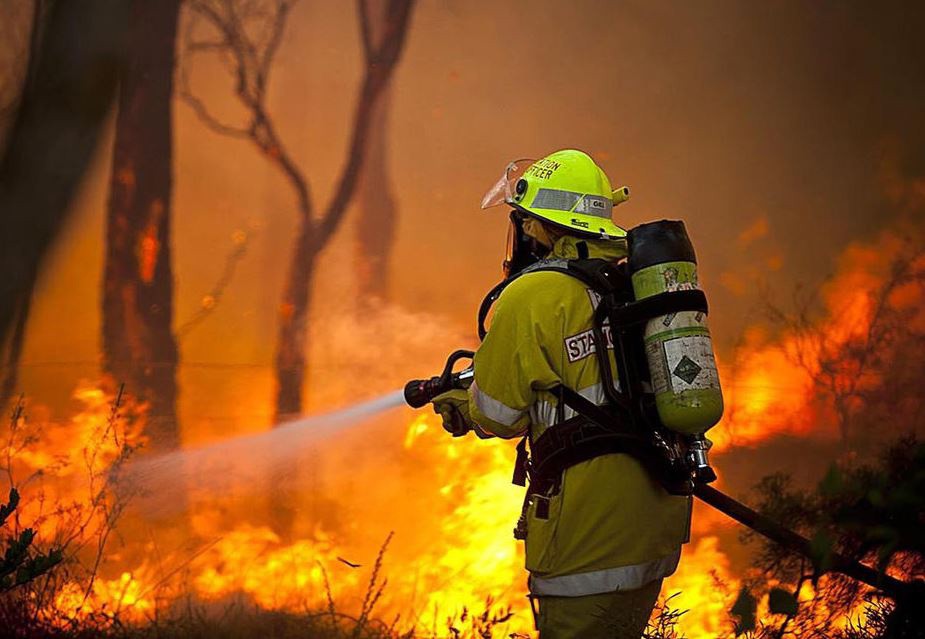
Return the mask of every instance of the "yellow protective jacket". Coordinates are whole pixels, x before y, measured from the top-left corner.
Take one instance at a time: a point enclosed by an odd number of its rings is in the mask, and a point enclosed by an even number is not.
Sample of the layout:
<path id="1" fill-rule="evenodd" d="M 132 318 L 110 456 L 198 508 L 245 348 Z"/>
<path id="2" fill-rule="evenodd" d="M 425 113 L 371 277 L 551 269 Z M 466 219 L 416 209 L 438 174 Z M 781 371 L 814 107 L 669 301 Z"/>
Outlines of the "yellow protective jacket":
<path id="1" fill-rule="evenodd" d="M 531 572 L 530 587 L 534 595 L 577 596 L 634 589 L 675 572 L 682 544 L 688 540 L 691 498 L 672 496 L 656 483 L 636 460 L 625 454 L 606 454 L 565 469 L 559 489 L 538 509 L 542 496 L 532 496 L 527 510 L 526 567 Z M 563 383 L 599 405 L 605 400 L 591 334 L 595 295 L 579 280 L 563 273 L 543 271 L 521 275 L 504 290 L 495 306 L 490 328 L 474 359 L 474 381 L 469 390 L 470 419 L 486 432 L 508 439 L 529 432 L 531 442 L 556 423 L 557 398 L 547 390 Z M 616 259 L 625 256 L 622 248 L 609 241 L 586 241 L 590 257 Z M 576 259 L 578 238 L 565 235 L 555 245 L 550 258 Z M 563 407 L 565 420 L 575 413 Z"/>

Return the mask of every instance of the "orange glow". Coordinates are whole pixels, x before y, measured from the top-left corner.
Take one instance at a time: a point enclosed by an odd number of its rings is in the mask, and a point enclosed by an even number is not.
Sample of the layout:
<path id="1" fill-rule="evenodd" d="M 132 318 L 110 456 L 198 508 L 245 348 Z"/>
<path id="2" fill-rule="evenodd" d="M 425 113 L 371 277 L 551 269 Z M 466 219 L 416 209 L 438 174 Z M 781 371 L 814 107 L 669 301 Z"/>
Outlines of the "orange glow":
<path id="1" fill-rule="evenodd" d="M 386 554 L 384 568 L 389 583 L 376 612 L 385 619 L 401 615 L 399 627 L 440 630 L 461 617 L 465 611 L 480 612 L 486 605 L 495 613 L 509 608 L 514 615 L 495 629 L 494 637 L 505 637 L 513 632 L 531 635 L 532 617 L 527 603 L 522 548 L 510 535 L 522 495 L 510 482 L 510 441 L 488 441 L 477 447 L 469 440 L 447 438 L 435 415 L 416 415 L 404 431 L 402 450 L 427 460 L 433 498 L 428 511 L 405 512 L 412 526 L 399 533 L 413 538 L 415 527 L 427 535 Z M 326 608 L 329 595 L 341 611 L 355 612 L 365 592 L 375 546 L 358 547 L 319 527 L 295 540 L 285 542 L 267 526 L 240 522 L 210 538 L 208 514 L 201 514 L 192 522 L 205 542 L 189 561 L 184 553 L 160 558 L 156 566 L 147 555 L 151 549 L 133 548 L 113 560 L 122 569 L 112 576 L 97 578 L 89 595 L 76 583 L 67 584 L 55 598 L 56 611 L 72 619 L 102 611 L 118 612 L 122 621 L 142 622 L 165 602 L 189 593 L 206 602 L 243 594 L 263 609 L 296 611 Z M 732 627 L 727 614 L 742 583 L 722 549 L 719 538 L 706 532 L 731 525 L 713 512 L 704 512 L 695 522 L 695 538 L 685 549 L 679 571 L 665 582 L 663 597 L 678 593 L 670 605 L 685 612 L 679 627 L 691 637 L 732 637 Z M 93 407 L 74 418 L 74 426 L 95 434 L 105 426 L 107 410 L 102 393 L 85 389 L 80 395 Z M 184 571 L 164 580 L 164 566 L 184 565 Z M 351 570 L 341 557 L 363 557 L 361 568 Z M 51 452 L 28 457 L 29 463 L 45 463 Z M 64 501 L 76 496 L 61 492 L 57 498 Z M 107 449 L 104 459 L 113 459 L 116 451 Z M 475 632 L 461 636 L 476 638 Z"/>
<path id="2" fill-rule="evenodd" d="M 663 596 L 677 595 L 670 601 L 674 608 L 688 611 L 681 617 L 681 626 L 690 637 L 715 637 L 728 636 L 733 632 L 727 614 L 734 602 L 741 582 L 732 577 L 729 561 L 719 546 L 719 540 L 713 536 L 702 536 L 684 548 L 678 571 L 668 579 L 663 587 Z"/>
<path id="3" fill-rule="evenodd" d="M 879 305 L 878 296 L 890 277 L 891 260 L 903 251 L 904 240 L 886 232 L 875 244 L 851 245 L 840 258 L 840 272 L 821 289 L 822 314 L 794 326 L 784 326 L 781 333 L 772 337 L 757 328 L 746 332 L 741 346 L 731 361 L 719 361 L 727 409 L 723 420 L 710 434 L 719 451 L 735 446 L 753 446 L 770 437 L 783 434 L 832 438 L 837 436 L 837 428 L 820 415 L 819 401 L 828 392 L 836 391 L 850 398 L 858 391 L 875 386 L 881 380 L 868 368 L 859 368 L 854 358 L 840 359 L 836 356 L 866 340 Z M 894 288 L 883 305 L 913 313 L 904 319 L 914 325 L 925 325 L 925 313 L 921 313 L 923 289 L 920 283 L 910 282 Z M 921 272 L 923 258 L 911 266 Z M 830 362 L 824 370 L 822 362 Z"/>
<path id="4" fill-rule="evenodd" d="M 291 537 L 286 538 L 268 524 L 263 507 L 265 487 L 233 479 L 222 490 L 190 483 L 189 544 L 178 548 L 156 538 L 178 522 L 139 521 L 140 513 L 126 511 L 128 528 L 154 526 L 153 535 L 126 538 L 126 546 L 112 549 L 89 593 L 76 580 L 59 591 L 53 606 L 67 618 L 117 610 L 123 620 L 142 622 L 161 607 L 188 594 L 201 601 L 220 601 L 241 595 L 263 609 L 299 611 L 325 609 L 330 596 L 341 613 L 358 612 L 379 550 L 390 531 L 396 533 L 383 557 L 381 577 L 389 581 L 373 615 L 386 619 L 401 616 L 397 628 L 420 628 L 440 636 L 452 621 L 466 638 L 479 636 L 471 625 L 472 613 L 513 614 L 494 629 L 494 638 L 534 632 L 526 591 L 522 545 L 511 537 L 524 493 L 510 482 L 513 447 L 510 441 L 448 437 L 433 413 L 403 411 L 339 436 L 308 454 L 291 473 L 291 499 L 298 505 L 322 498 L 321 506 L 303 509 Z M 720 454 L 735 447 L 757 446 L 779 435 L 834 438 L 838 433 L 819 404 L 820 361 L 866 335 L 875 307 L 872 296 L 885 279 L 875 252 L 888 249 L 851 247 L 838 275 L 823 291 L 824 312 L 805 326 L 784 327 L 777 335 L 758 327 L 748 330 L 735 357 L 720 362 L 728 410 L 724 420 L 709 433 Z M 92 519 L 84 541 L 90 545 L 104 521 L 89 508 L 100 485 L 85 481 L 88 474 L 99 479 L 122 458 L 124 446 L 143 443 L 143 407 L 123 407 L 121 412 L 132 417 L 109 425 L 109 396 L 85 385 L 74 396 L 83 408 L 64 424 L 38 416 L 44 427 L 34 444 L 16 454 L 17 478 L 42 470 L 42 480 L 24 492 L 22 520 L 36 522 L 42 539 L 51 540 L 82 516 Z M 438 349 L 464 340 L 434 318 L 388 306 L 359 320 L 345 312 L 327 323 L 326 341 L 315 342 L 315 366 L 329 373 L 312 394 L 318 407 L 349 404 L 355 387 L 342 381 L 363 377 L 390 389 L 419 371 L 437 369 Z M 677 573 L 667 580 L 662 594 L 675 609 L 685 610 L 678 628 L 689 637 L 732 637 L 733 631 L 728 612 L 749 574 L 727 554 L 734 524 L 709 509 L 698 506 L 692 536 Z M 254 415 L 268 416 L 269 378 L 259 377 L 234 395 L 235 433 L 251 433 L 262 429 Z M 204 420 L 187 420 L 186 444 L 201 444 L 228 437 Z M 828 371 L 830 384 L 869 384 L 878 381 L 849 368 Z M 922 289 L 899 286 L 888 301 L 898 307 L 916 310 Z M 52 516 L 50 504 L 59 505 L 68 517 Z M 235 468 L 247 468 L 249 458 L 234 459 Z M 762 600 L 760 618 L 773 621 Z M 332 507 L 322 503 L 327 496 L 338 503 Z M 804 586 L 802 601 L 814 594 Z M 398 336 L 383 343 L 382 334 Z"/>
<path id="5" fill-rule="evenodd" d="M 746 497 L 752 475 L 797 466 L 807 481 L 829 461 L 810 456 L 842 437 L 831 390 L 842 393 L 847 414 L 859 409 L 857 397 L 881 384 L 878 371 L 845 361 L 825 365 L 866 338 L 891 259 L 903 250 L 901 214 L 920 232 L 925 200 L 920 38 L 909 8 L 843 3 L 832 13 L 795 3 L 693 3 L 611 3 L 417 2 L 402 55 L 368 128 L 354 131 L 366 60 L 356 12 L 397 3 L 201 1 L 197 4 L 292 7 L 283 33 L 246 19 L 246 32 L 279 48 L 258 87 L 274 136 L 246 140 L 218 133 L 182 100 L 184 77 L 218 122 L 254 130 L 261 124 L 236 96 L 241 84 L 212 45 L 193 70 L 184 39 L 227 39 L 223 33 L 193 33 L 189 2 L 182 5 L 168 139 L 113 158 L 119 111 L 134 107 L 125 90 L 113 108 L 67 214 L 45 229 L 43 269 L 36 281 L 17 385 L 32 402 L 0 461 L 14 458 L 13 478 L 22 488 L 21 525 L 35 527 L 42 546 L 73 535 L 76 558 L 92 567 L 102 538 L 106 549 L 92 588 L 77 570 L 48 610 L 72 618 L 118 613 L 124 621 L 143 623 L 190 598 L 213 611 L 232 601 L 271 610 L 326 610 L 330 598 L 345 615 L 358 612 L 385 539 L 380 578 L 389 580 L 372 616 L 446 637 L 448 620 L 465 629 L 460 639 L 484 639 L 471 626 L 472 613 L 513 611 L 492 639 L 535 634 L 526 594 L 523 544 L 512 538 L 524 491 L 510 484 L 515 442 L 449 437 L 430 410 L 398 409 L 340 429 L 278 462 L 270 450 L 234 451 L 210 474 L 210 463 L 145 479 L 107 539 L 108 509 L 123 497 L 106 476 L 144 457 L 146 406 L 123 405 L 120 419 L 110 423 L 110 396 L 96 385 L 124 357 L 158 359 L 139 366 L 150 389 L 176 373 L 179 446 L 186 452 L 272 430 L 278 371 L 305 355 L 304 413 L 318 414 L 394 391 L 408 380 L 437 374 L 450 350 L 475 347 L 475 310 L 500 273 L 509 215 L 502 209 L 479 213 L 479 199 L 508 161 L 574 147 L 588 150 L 617 187 L 627 183 L 634 198 L 615 210 L 615 222 L 627 229 L 661 217 L 684 219 L 699 258 L 726 406 L 723 420 L 708 433 L 722 490 Z M 729 607 L 749 578 L 750 549 L 739 547 L 738 525 L 699 503 L 680 567 L 661 592 L 682 615 L 679 636 L 732 639 Z M 837 275 L 819 292 L 818 311 L 796 327 L 751 320 L 764 285 L 784 296 L 833 270 Z M 132 286 L 103 290 L 108 249 L 130 252 L 137 275 L 149 284 L 169 269 L 174 286 L 170 305 L 144 307 L 148 295 Z M 19 120 L 5 93 L 25 80 L 34 37 L 0 22 L 5 39 L 0 56 L 14 61 L 0 91 L 0 142 Z M 295 239 L 307 227 L 332 238 L 312 264 L 309 290 L 288 290 Z M 886 302 L 925 334 L 922 283 L 897 287 Z M 127 311 L 125 355 L 100 352 L 105 307 Z M 109 246 L 110 204 L 144 201 L 146 210 L 123 211 L 122 246 Z M 145 319 L 169 319 L 177 344 L 148 349 Z M 32 153 L 54 185 L 70 158 L 60 143 L 48 154 Z M 378 261 L 357 259 L 355 243 L 359 232 L 392 242 Z M 0 2 L 0 14 L 57 15 L 50 2 Z M 357 294 L 381 263 L 390 295 L 370 303 Z M 149 170 L 169 151 L 169 188 L 153 202 Z M 274 521 L 276 497 L 294 510 L 291 531 Z M 398 216 L 382 225 L 369 201 L 391 202 Z M 389 173 L 388 188 L 367 188 L 380 160 Z M 344 168 L 354 166 L 359 189 L 348 198 Z M 278 338 L 296 331 L 299 349 L 279 350 Z M 306 178 L 296 193 L 286 173 L 294 166 Z M 296 315 L 297 291 L 312 300 L 308 313 Z M 796 461 L 771 457 L 806 444 Z M 365 144 L 371 151 L 353 163 L 348 149 Z M 142 98 L 166 95 L 149 81 Z M 327 225 L 341 209 L 344 221 L 335 229 Z"/>

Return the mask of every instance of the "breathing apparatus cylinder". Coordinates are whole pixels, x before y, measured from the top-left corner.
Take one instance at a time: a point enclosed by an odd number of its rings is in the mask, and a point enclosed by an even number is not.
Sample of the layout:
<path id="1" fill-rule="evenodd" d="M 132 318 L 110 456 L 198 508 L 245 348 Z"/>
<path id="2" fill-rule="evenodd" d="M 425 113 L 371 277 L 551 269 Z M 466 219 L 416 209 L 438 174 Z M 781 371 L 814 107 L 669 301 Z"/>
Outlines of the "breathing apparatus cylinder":
<path id="1" fill-rule="evenodd" d="M 662 424 L 670 430 L 688 435 L 700 435 L 718 422 L 723 412 L 723 401 L 711 339 L 704 312 L 682 311 L 652 318 L 646 324 L 644 334 L 645 348 L 657 413 Z M 641 225 L 629 231 L 627 237 L 629 253 L 628 262 L 635 299 L 641 300 L 660 293 L 699 289 L 695 252 L 682 222 L 663 220 Z"/>

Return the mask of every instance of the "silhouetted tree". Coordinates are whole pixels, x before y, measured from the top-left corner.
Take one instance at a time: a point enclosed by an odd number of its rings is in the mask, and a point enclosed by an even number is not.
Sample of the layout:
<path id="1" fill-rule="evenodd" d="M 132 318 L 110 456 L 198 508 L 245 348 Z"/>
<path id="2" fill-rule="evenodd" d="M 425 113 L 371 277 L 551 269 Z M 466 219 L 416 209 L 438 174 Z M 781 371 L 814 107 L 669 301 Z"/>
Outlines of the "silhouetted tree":
<path id="1" fill-rule="evenodd" d="M 6 402 L 15 389 L 17 367 L 33 292 L 43 260 L 57 236 L 68 213 L 71 201 L 100 137 L 101 127 L 110 107 L 122 66 L 124 29 L 127 18 L 126 3 L 121 0 L 88 0 L 80 2 L 55 2 L 36 5 L 36 16 L 45 15 L 44 20 L 35 19 L 30 44 L 31 53 L 21 96 L 0 163 L 0 357 L 3 374 L 0 383 L 0 405 Z"/>
<path id="2" fill-rule="evenodd" d="M 41 41 L 41 33 L 44 20 L 44 10 L 46 3 L 41 0 L 18 0 L 0 3 L 0 62 L 3 66 L 0 75 L 0 146 L 4 137 L 5 130 L 14 116 L 24 92 L 30 72 L 34 73 L 34 66 L 38 58 L 35 54 Z"/>
<path id="3" fill-rule="evenodd" d="M 847 333 L 828 330 L 813 309 L 816 294 L 806 297 L 793 314 L 771 306 L 771 317 L 798 340 L 794 355 L 814 377 L 821 416 L 834 415 L 846 453 L 842 462 L 833 466 L 815 489 L 797 489 L 787 474 L 764 477 L 756 486 L 759 510 L 812 539 L 813 558 L 802 557 L 747 531 L 744 537 L 762 539 L 756 563 L 760 573 L 736 604 L 741 627 L 762 638 L 809 637 L 884 639 L 888 637 L 918 637 L 925 620 L 920 604 L 915 603 L 925 592 L 918 584 L 898 594 L 891 585 L 881 597 L 846 576 L 829 572 L 835 553 L 884 569 L 897 566 L 906 581 L 925 579 L 925 544 L 920 530 L 925 503 L 925 406 L 918 383 L 925 371 L 925 316 L 921 313 L 925 292 L 925 250 L 914 232 L 901 241 L 888 244 L 894 249 L 883 255 L 882 280 L 852 303 L 863 302 L 860 323 Z M 835 628 L 836 622 L 865 602 L 872 621 L 850 628 Z M 754 616 L 755 597 L 751 594 L 767 595 L 770 608 L 777 615 L 756 624 Z M 815 586 L 811 599 L 796 597 L 807 583 Z M 890 443 L 876 460 L 871 452 Z M 781 585 L 769 589 L 767 579 Z"/>
<path id="4" fill-rule="evenodd" d="M 766 309 L 772 321 L 795 337 L 797 346 L 792 354 L 813 378 L 818 397 L 831 405 L 844 446 L 857 449 L 882 435 L 882 428 L 888 427 L 894 434 L 912 428 L 925 429 L 925 399 L 920 392 L 913 392 L 925 374 L 925 316 L 922 305 L 925 301 L 925 239 L 912 234 L 900 242 L 897 253 L 881 256 L 887 267 L 882 281 L 866 294 L 865 330 L 852 332 L 846 339 L 843 332 L 855 329 L 837 316 L 830 319 L 841 326 L 840 330 L 832 331 L 819 321 L 817 290 L 799 298 L 796 311 L 785 311 L 769 302 Z M 853 310 L 835 308 L 834 313 Z"/>
<path id="5" fill-rule="evenodd" d="M 358 219 L 355 225 L 355 261 L 360 304 L 367 307 L 373 300 L 387 300 L 390 277 L 390 262 L 397 222 L 397 202 L 392 188 L 388 156 L 392 91 L 391 86 L 386 86 L 375 100 L 371 118 L 367 158 L 360 178 Z M 369 32 L 365 39 L 379 47 L 386 34 L 389 23 L 389 5 L 383 0 L 377 0 L 367 11 L 369 18 Z"/>
<path id="6" fill-rule="evenodd" d="M 24 6 L 19 6 L 14 9 L 12 5 L 4 8 L 4 14 L 0 19 L 3 24 L 3 37 L 7 46 L 19 50 L 10 52 L 9 67 L 0 92 L 0 123 L 5 127 L 8 121 L 14 117 L 21 100 L 34 84 L 44 21 L 44 1 L 34 0 L 28 22 L 28 42 L 17 42 L 23 37 L 18 31 L 24 28 L 23 17 L 9 14 L 17 9 L 22 11 Z M 5 406 L 15 391 L 18 378 L 18 368 L 25 338 L 25 333 L 31 302 L 31 292 L 28 298 L 16 307 L 13 328 L 0 353 L 3 357 L 0 370 L 0 406 Z M 16 59 L 19 55 L 25 58 L 24 63 Z"/>
<path id="7" fill-rule="evenodd" d="M 332 198 L 322 215 L 316 215 L 307 177 L 285 148 L 267 104 L 267 92 L 273 59 L 279 47 L 294 0 L 268 0 L 261 2 L 238 0 L 190 0 L 192 18 L 184 49 L 186 62 L 180 77 L 182 96 L 206 125 L 218 133 L 250 141 L 267 160 L 277 167 L 291 186 L 295 197 L 299 220 L 280 307 L 275 360 L 276 391 L 274 420 L 278 423 L 300 413 L 306 370 L 307 335 L 311 287 L 318 255 L 331 239 L 355 193 L 367 149 L 376 101 L 386 86 L 402 51 L 413 0 L 387 0 L 381 39 L 373 39 L 368 1 L 359 0 L 357 4 L 365 61 L 364 76 L 355 108 L 349 149 Z M 216 53 L 235 79 L 235 96 L 248 113 L 248 122 L 242 127 L 221 122 L 192 91 L 188 83 L 189 69 L 195 54 Z M 205 38 L 196 32 L 198 22 L 206 22 L 211 34 Z"/>
<path id="8" fill-rule="evenodd" d="M 752 580 L 751 589 L 740 596 L 736 615 L 749 621 L 742 630 L 758 625 L 758 637 L 916 637 L 925 622 L 919 600 L 925 593 L 921 580 L 925 577 L 925 539 L 921 534 L 921 518 L 925 508 L 925 445 L 910 435 L 887 447 L 875 464 L 844 463 L 832 466 L 815 490 L 795 489 L 787 475 L 778 474 L 763 478 L 756 487 L 761 511 L 812 538 L 813 558 L 800 557 L 749 532 L 744 536 L 761 539 L 761 549 L 755 560 L 761 576 Z M 909 585 L 905 593 L 880 595 L 845 576 L 826 572 L 835 553 L 876 565 L 881 571 L 892 565 L 900 570 Z M 865 602 L 880 623 L 864 628 L 836 628 L 838 622 Z M 767 594 L 774 617 L 754 625 L 755 595 Z M 807 583 L 815 585 L 812 598 L 796 597 Z M 769 589 L 766 580 L 781 584 Z"/>
<path id="9" fill-rule="evenodd" d="M 153 449 L 173 449 L 179 442 L 176 414 L 177 383 L 176 370 L 178 355 L 173 330 L 173 281 L 170 244 L 172 169 L 172 129 L 171 100 L 173 89 L 174 52 L 180 0 L 133 1 L 128 37 L 127 68 L 120 87 L 106 230 L 106 256 L 103 281 L 102 324 L 103 364 L 105 373 L 117 382 L 124 382 L 129 393 L 148 404 L 147 430 Z"/>

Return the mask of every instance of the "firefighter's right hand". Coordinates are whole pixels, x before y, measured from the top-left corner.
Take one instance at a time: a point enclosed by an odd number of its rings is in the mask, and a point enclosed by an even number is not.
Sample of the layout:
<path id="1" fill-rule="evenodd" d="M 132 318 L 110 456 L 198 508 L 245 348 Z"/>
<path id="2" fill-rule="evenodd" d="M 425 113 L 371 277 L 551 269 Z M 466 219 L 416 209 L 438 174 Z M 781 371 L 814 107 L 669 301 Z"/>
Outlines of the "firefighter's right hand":
<path id="1" fill-rule="evenodd" d="M 469 399 L 467 390 L 461 389 L 455 389 L 436 396 L 433 401 L 434 412 L 441 416 L 443 428 L 455 437 L 463 436 L 474 428 L 469 415 Z"/>

